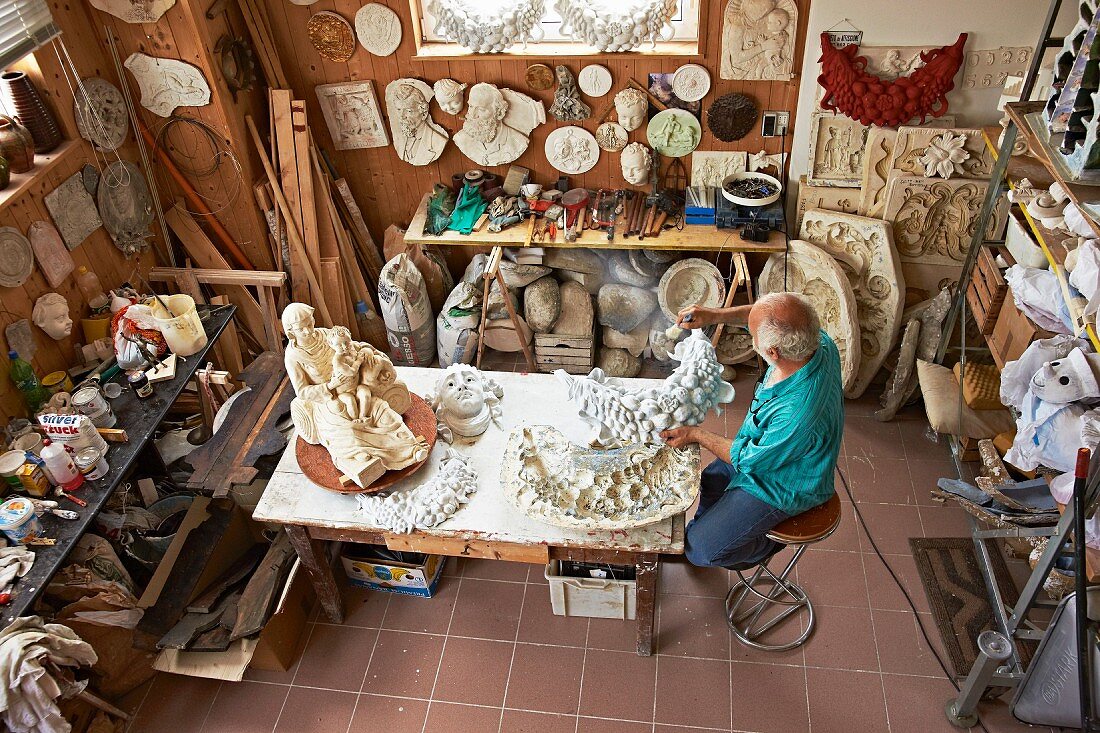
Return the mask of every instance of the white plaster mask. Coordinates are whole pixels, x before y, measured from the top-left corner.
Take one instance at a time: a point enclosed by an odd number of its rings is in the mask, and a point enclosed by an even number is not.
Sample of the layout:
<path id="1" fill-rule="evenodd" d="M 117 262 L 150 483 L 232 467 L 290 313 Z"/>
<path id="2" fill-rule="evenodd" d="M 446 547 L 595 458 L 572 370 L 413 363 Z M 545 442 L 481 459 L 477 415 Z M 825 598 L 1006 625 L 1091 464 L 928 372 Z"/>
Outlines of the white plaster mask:
<path id="1" fill-rule="evenodd" d="M 474 367 L 464 364 L 452 364 L 441 375 L 431 402 L 439 421 L 453 436 L 466 437 L 475 437 L 485 433 L 490 420 L 497 420 L 501 415 L 500 400 L 503 396 L 503 389 L 493 380 Z M 444 438 L 449 439 L 444 430 Z"/>
<path id="2" fill-rule="evenodd" d="M 61 340 L 69 337 L 73 327 L 73 321 L 69 313 L 69 306 L 67 300 L 57 293 L 51 292 L 40 297 L 36 300 L 32 315 L 33 322 L 55 340 Z"/>
<path id="3" fill-rule="evenodd" d="M 648 181 L 652 162 L 652 155 L 646 146 L 635 141 L 626 146 L 621 153 L 620 162 L 622 174 L 625 180 L 632 185 L 643 185 Z"/>
<path id="4" fill-rule="evenodd" d="M 1047 362 L 1034 374 L 1030 382 L 1032 394 L 1044 402 L 1051 404 L 1066 404 L 1100 397 L 1100 389 L 1094 372 L 1100 365 L 1094 365 L 1093 361 L 1100 357 L 1094 354 L 1091 358 L 1079 348 L 1070 351 L 1065 358 Z"/>
<path id="5" fill-rule="evenodd" d="M 617 93 L 614 99 L 614 103 L 619 123 L 626 131 L 632 131 L 639 128 L 644 123 L 648 109 L 648 101 L 643 93 L 632 86 Z"/>
<path id="6" fill-rule="evenodd" d="M 468 84 L 461 84 L 452 79 L 446 78 L 434 82 L 433 89 L 436 100 L 443 111 L 448 114 L 456 115 L 461 111 L 464 101 L 463 93 Z"/>

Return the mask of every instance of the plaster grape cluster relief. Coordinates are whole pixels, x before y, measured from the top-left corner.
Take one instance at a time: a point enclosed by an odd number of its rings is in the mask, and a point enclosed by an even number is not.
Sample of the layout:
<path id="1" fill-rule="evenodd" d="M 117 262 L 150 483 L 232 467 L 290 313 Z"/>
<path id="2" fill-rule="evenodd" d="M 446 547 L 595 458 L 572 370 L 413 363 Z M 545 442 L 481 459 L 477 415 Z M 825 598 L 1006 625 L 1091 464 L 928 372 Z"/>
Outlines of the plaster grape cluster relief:
<path id="1" fill-rule="evenodd" d="M 438 470 L 431 479 L 409 490 L 398 490 L 384 496 L 364 494 L 357 494 L 358 510 L 370 526 L 382 527 L 396 533 L 409 533 L 416 529 L 423 529 L 433 527 L 445 521 L 466 504 L 477 490 L 479 476 L 468 466 L 467 459 L 453 449 L 447 448 Z"/>
<path id="2" fill-rule="evenodd" d="M 500 3 L 479 3 L 474 0 L 430 0 L 428 10 L 436 20 L 435 33 L 462 46 L 473 53 L 501 53 L 519 43 L 525 49 L 529 40 L 539 41 L 544 37 L 540 22 L 545 12 L 545 0 L 506 0 Z"/>
<path id="3" fill-rule="evenodd" d="M 634 50 L 647 41 L 655 48 L 658 38 L 668 41 L 674 37 L 675 29 L 671 20 L 679 8 L 678 0 L 631 0 L 627 2 L 611 2 L 607 0 L 556 0 L 554 8 L 562 18 L 561 34 L 588 45 L 601 52 L 617 53 Z"/>

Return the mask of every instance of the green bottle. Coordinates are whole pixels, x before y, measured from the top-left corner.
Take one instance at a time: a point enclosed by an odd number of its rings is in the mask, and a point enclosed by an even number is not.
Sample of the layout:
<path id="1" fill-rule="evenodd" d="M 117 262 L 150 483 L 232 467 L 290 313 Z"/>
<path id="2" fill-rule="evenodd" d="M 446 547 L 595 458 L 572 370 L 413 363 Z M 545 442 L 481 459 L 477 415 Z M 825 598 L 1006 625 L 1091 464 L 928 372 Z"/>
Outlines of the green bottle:
<path id="1" fill-rule="evenodd" d="M 41 387 L 39 380 L 31 365 L 20 357 L 16 351 L 11 350 L 8 355 L 11 363 L 10 368 L 10 377 L 22 394 L 32 414 L 47 400 L 48 394 L 45 389 Z"/>

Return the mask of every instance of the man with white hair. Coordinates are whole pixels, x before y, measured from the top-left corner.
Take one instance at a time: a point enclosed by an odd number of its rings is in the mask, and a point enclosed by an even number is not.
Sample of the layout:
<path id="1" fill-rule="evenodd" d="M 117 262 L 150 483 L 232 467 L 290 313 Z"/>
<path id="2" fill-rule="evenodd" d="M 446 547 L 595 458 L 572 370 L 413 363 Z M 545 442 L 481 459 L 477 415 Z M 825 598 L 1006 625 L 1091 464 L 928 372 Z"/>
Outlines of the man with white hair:
<path id="1" fill-rule="evenodd" d="M 818 316 L 806 297 L 790 293 L 772 293 L 761 298 L 753 305 L 728 308 L 688 307 L 679 313 L 677 325 L 689 329 L 724 323 L 748 326 L 755 349 L 769 364 L 740 430 L 732 440 L 696 426 L 666 430 L 661 436 L 675 448 L 696 442 L 719 457 L 702 472 L 700 505 L 686 529 L 685 556 L 695 565 L 744 570 L 766 561 L 784 546 L 765 537 L 767 532 L 784 520 L 826 502 L 833 495 L 833 474 L 840 449 L 844 418 L 840 362 L 836 345 L 820 327 Z"/>

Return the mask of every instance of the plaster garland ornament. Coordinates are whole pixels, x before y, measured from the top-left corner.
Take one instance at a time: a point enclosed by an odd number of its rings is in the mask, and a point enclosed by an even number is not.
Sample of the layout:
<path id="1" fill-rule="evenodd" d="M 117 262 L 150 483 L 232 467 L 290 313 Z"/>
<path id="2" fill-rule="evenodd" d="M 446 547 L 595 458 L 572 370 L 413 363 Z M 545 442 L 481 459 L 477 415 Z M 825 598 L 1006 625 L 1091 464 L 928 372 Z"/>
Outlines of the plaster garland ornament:
<path id="1" fill-rule="evenodd" d="M 743 94 L 730 93 L 721 96 L 712 103 L 707 111 L 707 121 L 708 127 L 718 140 L 725 142 L 733 142 L 744 137 L 754 129 L 759 113 L 758 107 L 754 100 Z"/>
<path id="2" fill-rule="evenodd" d="M 452 79 L 447 78 L 436 81 L 432 86 L 436 101 L 446 114 L 457 115 L 462 109 L 464 102 L 464 91 L 468 85 L 459 83 Z"/>
<path id="3" fill-rule="evenodd" d="M 95 201 L 85 187 L 83 173 L 77 172 L 68 178 L 59 186 L 44 197 L 43 201 L 66 246 L 70 251 L 81 244 L 88 236 L 102 225 Z"/>
<path id="4" fill-rule="evenodd" d="M 70 275 L 76 266 L 56 227 L 46 221 L 37 221 L 32 223 L 28 229 L 27 236 L 33 250 L 35 259 L 47 282 L 51 288 L 57 288 Z"/>
<path id="5" fill-rule="evenodd" d="M 675 322 L 681 309 L 694 305 L 699 305 L 712 308 L 721 307 L 725 300 L 726 290 L 725 282 L 721 272 L 714 264 L 700 258 L 687 258 L 672 265 L 661 277 L 657 290 L 658 303 L 665 316 Z"/>
<path id="6" fill-rule="evenodd" d="M 976 128 L 949 128 L 940 130 L 928 127 L 903 126 L 898 130 L 890 162 L 890 171 L 899 171 L 902 175 L 951 178 L 987 179 L 992 174 L 993 157 L 986 147 L 982 131 Z"/>
<path id="7" fill-rule="evenodd" d="M 963 48 L 968 35 L 962 32 L 954 44 L 921 54 L 922 66 L 906 76 L 885 80 L 867 73 L 864 69 L 866 62 L 858 56 L 859 46 L 853 44 L 840 49 L 834 48 L 827 33 L 822 33 L 819 83 L 825 90 L 821 106 L 827 110 L 839 112 L 866 125 L 899 126 L 917 117 L 922 123 L 929 117 L 939 117 L 948 112 L 949 106 L 946 95 L 954 88 L 954 78 L 963 61 Z"/>
<path id="8" fill-rule="evenodd" d="M 301 303 L 292 303 L 283 310 L 281 321 L 289 342 L 284 353 L 284 362 L 296 396 L 291 405 L 291 416 L 299 438 L 313 445 L 322 445 L 329 453 L 334 465 L 363 488 L 370 484 L 361 478 L 380 467 L 386 470 L 398 470 L 423 461 L 428 456 L 428 446 L 424 438 L 414 435 L 400 417 L 411 407 L 411 399 L 407 387 L 399 380 L 389 357 L 368 344 L 353 341 L 345 327 L 316 328 L 312 307 Z"/>
<path id="9" fill-rule="evenodd" d="M 575 79 L 569 68 L 564 65 L 557 65 L 554 70 L 558 85 L 554 95 L 554 101 L 550 108 L 549 113 L 559 121 L 581 121 L 591 116 L 591 108 L 581 100 Z"/>
<path id="10" fill-rule="evenodd" d="M 69 337 L 73 327 L 73 321 L 69 312 L 69 305 L 66 298 L 55 292 L 50 292 L 41 296 L 36 300 L 32 313 L 32 319 L 35 325 L 44 331 L 52 338 L 59 341 Z"/>
<path id="11" fill-rule="evenodd" d="M 681 363 L 659 386 L 630 388 L 609 380 L 600 369 L 595 369 L 585 377 L 574 377 L 561 370 L 553 372 L 568 388 L 569 399 L 577 403 L 581 417 L 593 427 L 593 444 L 605 447 L 635 443 L 661 444 L 660 432 L 670 428 L 702 424 L 711 408 L 720 414 L 722 405 L 734 399 L 734 387 L 721 379 L 721 367 L 708 337 L 699 330 L 694 330 L 689 337 L 676 344 L 671 357 Z"/>
<path id="12" fill-rule="evenodd" d="M 567 126 L 555 129 L 547 137 L 545 144 L 545 153 L 548 161 L 556 170 L 573 175 L 584 173 L 593 168 L 598 160 L 600 150 L 595 138 L 591 133 L 579 126 Z"/>
<path id="13" fill-rule="evenodd" d="M 970 157 L 970 152 L 962 148 L 967 138 L 963 135 L 952 135 L 949 131 L 935 136 L 918 160 L 924 167 L 924 172 L 927 177 L 938 176 L 945 179 L 953 177 L 957 172 L 962 172 L 961 164 Z"/>
<path id="14" fill-rule="evenodd" d="M 430 0 L 427 6 L 429 12 L 436 20 L 435 33 L 462 46 L 473 53 L 501 53 L 520 43 L 526 51 L 528 40 L 541 41 L 544 36 L 540 21 L 545 13 L 545 0 L 505 0 L 491 4 L 481 3 L 476 0 Z"/>
<path id="15" fill-rule="evenodd" d="M 591 64 L 582 68 L 577 77 L 578 86 L 583 93 L 592 97 L 602 97 L 612 89 L 613 79 L 610 71 L 603 65 Z"/>
<path id="16" fill-rule="evenodd" d="M 620 164 L 623 177 L 628 183 L 637 186 L 644 185 L 649 179 L 653 161 L 651 151 L 643 144 L 635 142 L 626 146 L 622 151 L 620 157 Z"/>
<path id="17" fill-rule="evenodd" d="M 402 38 L 402 28 L 399 16 L 391 9 L 379 3 L 369 3 L 359 8 L 354 17 L 354 25 L 358 41 L 367 51 L 376 56 L 385 57 L 394 53 L 400 45 Z"/>
<path id="18" fill-rule="evenodd" d="M 628 87 L 615 94 L 614 103 L 618 121 L 622 128 L 628 132 L 638 129 L 645 122 L 648 111 L 648 105 L 649 101 L 645 93 L 634 87 Z"/>
<path id="19" fill-rule="evenodd" d="M 810 300 L 819 317 L 822 327 L 836 344 L 840 356 L 842 385 L 845 392 L 854 389 L 859 373 L 861 350 L 861 335 L 855 298 L 848 277 L 832 255 L 815 245 L 801 240 L 791 240 L 787 254 L 773 254 L 766 262 L 759 278 L 759 291 L 761 295 L 786 291 L 804 294 Z"/>
<path id="20" fill-rule="evenodd" d="M 158 116 L 167 117 L 178 107 L 197 107 L 209 104 L 211 96 L 210 88 L 202 73 L 196 66 L 174 59 L 153 57 L 142 53 L 132 53 L 123 64 L 134 77 L 141 93 L 141 105 Z"/>
<path id="21" fill-rule="evenodd" d="M 502 89 L 487 83 L 478 83 L 473 86 L 469 93 L 465 120 L 462 128 L 454 135 L 454 141 L 464 155 L 480 165 L 489 166 L 501 165 L 513 162 L 525 151 L 529 144 L 529 135 L 534 128 L 546 122 L 545 110 L 542 102 L 510 89 Z"/>
<path id="22" fill-rule="evenodd" d="M 605 151 L 610 152 L 619 152 L 627 145 L 628 139 L 628 133 L 620 124 L 613 122 L 605 122 L 598 127 L 595 133 L 595 137 L 600 148 Z"/>
<path id="23" fill-rule="evenodd" d="M 711 87 L 711 77 L 709 71 L 703 66 L 696 64 L 685 64 L 677 69 L 672 78 L 672 89 L 677 98 L 685 102 L 695 102 L 701 100 L 709 91 Z"/>
<path id="24" fill-rule="evenodd" d="M 321 11 L 312 15 L 307 22 L 306 29 L 309 40 L 319 55 L 328 60 L 339 63 L 347 62 L 354 54 L 356 42 L 355 33 L 351 25 L 347 20 L 337 13 L 329 11 Z"/>
<path id="25" fill-rule="evenodd" d="M 90 4 L 98 10 L 105 12 L 131 24 L 148 24 L 155 23 L 171 8 L 175 5 L 176 0 L 90 0 Z"/>
<path id="26" fill-rule="evenodd" d="M 587 44 L 602 53 L 616 53 L 634 50 L 648 40 L 655 49 L 657 38 L 668 41 L 675 37 L 675 29 L 670 21 L 680 7 L 676 0 L 632 0 L 628 3 L 612 2 L 605 0 L 556 0 L 554 7 L 562 19 L 560 31 L 562 35 Z"/>
<path id="27" fill-rule="evenodd" d="M 384 147 L 390 144 L 378 102 L 373 81 L 318 85 L 315 89 L 319 104 L 329 130 L 335 149 L 344 150 Z"/>
<path id="28" fill-rule="evenodd" d="M 812 209 L 804 216 L 799 237 L 820 247 L 835 258 L 845 272 L 852 287 L 860 329 L 860 362 L 856 382 L 845 393 L 846 398 L 855 399 L 862 395 L 878 373 L 897 338 L 905 302 L 905 283 L 900 260 L 892 244 L 889 223 L 882 220 Z"/>
<path id="29" fill-rule="evenodd" d="M 452 448 L 448 448 L 436 472 L 429 480 L 411 489 L 394 491 L 385 496 L 366 494 L 356 494 L 359 512 L 370 526 L 381 527 L 398 534 L 406 534 L 418 529 L 427 529 L 443 523 L 468 503 L 478 486 L 478 476 L 469 466 L 466 458 Z"/>
<path id="30" fill-rule="evenodd" d="M 30 277 L 34 268 L 34 260 L 30 241 L 17 229 L 10 226 L 2 226 L 0 230 L 0 287 L 10 288 L 22 286 Z"/>
<path id="31" fill-rule="evenodd" d="M 151 193 L 143 173 L 137 166 L 127 161 L 114 161 L 104 170 L 97 191 L 97 206 L 103 225 L 117 247 L 128 257 L 147 249 L 152 233 L 149 228 L 155 216 Z"/>
<path id="32" fill-rule="evenodd" d="M 499 427 L 502 414 L 500 403 L 504 395 L 503 388 L 495 381 L 476 368 L 467 364 L 455 363 L 443 370 L 438 379 L 433 393 L 426 397 L 436 414 L 439 433 L 449 444 L 456 438 L 473 438 L 482 435 L 488 428 L 491 421 Z"/>
<path id="33" fill-rule="evenodd" d="M 501 469 L 501 485 L 508 500 L 531 518 L 551 524 L 575 529 L 626 530 L 658 522 L 686 510 L 694 501 L 698 492 L 697 469 L 700 450 L 696 447 L 678 449 L 667 446 L 633 445 L 608 451 L 587 449 L 573 444 L 555 428 L 543 424 L 513 430 L 509 437 Z"/>
<path id="34" fill-rule="evenodd" d="M 129 118 L 121 91 L 109 81 L 98 77 L 91 77 L 82 80 L 83 94 L 79 90 L 74 99 L 74 117 L 80 136 L 94 145 L 97 149 L 107 151 L 117 150 L 125 141 L 129 131 Z"/>
<path id="35" fill-rule="evenodd" d="M 794 53 L 794 42 L 797 29 L 798 9 L 793 0 L 728 0 L 723 17 L 720 75 L 721 79 L 746 80 L 787 80 L 791 78 Z"/>
<path id="36" fill-rule="evenodd" d="M 697 148 L 701 140 L 701 127 L 698 120 L 689 111 L 671 108 L 660 112 L 651 119 L 647 128 L 647 140 L 656 152 L 663 156 L 679 158 L 689 154 Z"/>
<path id="37" fill-rule="evenodd" d="M 422 166 L 433 162 L 441 156 L 449 138 L 447 131 L 430 118 L 430 102 L 434 95 L 432 87 L 420 80 L 412 78 L 401 78 L 387 84 L 385 95 L 391 133 L 394 147 L 400 159 L 413 165 Z"/>
<path id="38" fill-rule="evenodd" d="M 716 187 L 721 186 L 724 179 L 729 175 L 746 171 L 748 155 L 743 151 L 703 151 L 695 150 L 692 155 L 692 162 L 690 176 L 691 186 L 707 186 Z"/>

